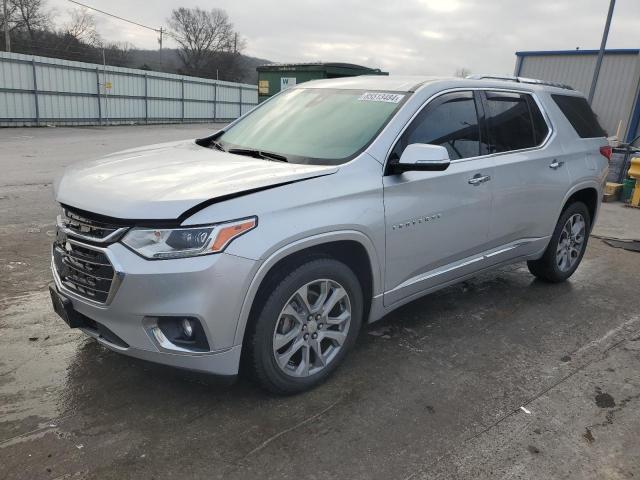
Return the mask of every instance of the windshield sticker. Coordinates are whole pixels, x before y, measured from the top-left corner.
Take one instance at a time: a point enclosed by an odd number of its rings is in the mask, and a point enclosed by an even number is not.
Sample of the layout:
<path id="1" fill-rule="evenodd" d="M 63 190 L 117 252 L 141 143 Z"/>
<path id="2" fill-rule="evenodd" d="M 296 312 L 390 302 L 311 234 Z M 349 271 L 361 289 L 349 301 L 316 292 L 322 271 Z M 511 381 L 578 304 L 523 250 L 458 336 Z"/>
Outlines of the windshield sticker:
<path id="1" fill-rule="evenodd" d="M 382 93 L 366 92 L 357 99 L 363 101 L 384 102 L 397 104 L 403 99 L 405 95 L 401 94 Z"/>

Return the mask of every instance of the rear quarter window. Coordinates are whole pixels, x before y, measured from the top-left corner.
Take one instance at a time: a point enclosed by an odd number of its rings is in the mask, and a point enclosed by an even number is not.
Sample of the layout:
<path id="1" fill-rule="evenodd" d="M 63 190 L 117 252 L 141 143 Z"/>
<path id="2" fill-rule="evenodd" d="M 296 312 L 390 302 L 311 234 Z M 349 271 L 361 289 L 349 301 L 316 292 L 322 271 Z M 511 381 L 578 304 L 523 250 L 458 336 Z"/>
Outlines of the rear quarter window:
<path id="1" fill-rule="evenodd" d="M 562 112 L 573 127 L 578 135 L 582 138 L 591 138 L 606 137 L 607 133 L 600 125 L 595 114 L 592 110 L 585 98 L 581 97 L 567 95 L 553 94 L 551 96 Z"/>

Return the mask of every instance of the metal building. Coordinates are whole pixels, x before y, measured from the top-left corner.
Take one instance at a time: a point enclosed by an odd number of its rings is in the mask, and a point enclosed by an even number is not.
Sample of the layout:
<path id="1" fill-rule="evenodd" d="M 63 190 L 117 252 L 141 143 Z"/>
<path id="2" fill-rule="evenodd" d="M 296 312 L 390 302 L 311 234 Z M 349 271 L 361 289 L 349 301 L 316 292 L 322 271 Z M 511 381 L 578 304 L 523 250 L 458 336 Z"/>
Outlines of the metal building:
<path id="1" fill-rule="evenodd" d="M 640 49 L 611 49 L 606 50 L 593 102 L 593 109 L 597 114 L 602 125 L 611 136 L 618 132 L 620 141 L 629 141 L 640 134 Z M 586 95 L 589 91 L 598 54 L 598 50 L 568 50 L 564 51 L 524 51 L 516 52 L 517 60 L 515 70 L 515 76 L 534 78 L 567 84 Z"/>
<path id="2" fill-rule="evenodd" d="M 388 75 L 388 72 L 384 72 L 379 69 L 375 69 L 353 64 L 345 63 L 300 63 L 298 64 L 271 64 L 257 67 L 258 77 L 258 101 L 260 102 L 285 89 L 300 83 L 311 80 L 330 78 L 349 77 L 363 75 Z"/>

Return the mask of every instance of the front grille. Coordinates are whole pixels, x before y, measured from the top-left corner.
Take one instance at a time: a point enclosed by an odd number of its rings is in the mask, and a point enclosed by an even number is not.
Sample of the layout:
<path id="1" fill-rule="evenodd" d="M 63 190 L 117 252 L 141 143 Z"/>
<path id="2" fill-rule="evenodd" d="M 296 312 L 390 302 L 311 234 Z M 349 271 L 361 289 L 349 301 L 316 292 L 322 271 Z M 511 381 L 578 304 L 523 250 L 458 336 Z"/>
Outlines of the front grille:
<path id="1" fill-rule="evenodd" d="M 118 272 L 111 263 L 104 247 L 118 240 L 126 231 L 129 227 L 105 222 L 105 218 L 96 215 L 80 213 L 64 206 L 63 214 L 58 219 L 57 235 L 52 249 L 53 265 L 59 286 L 89 300 L 102 304 L 107 304 L 119 285 L 123 274 Z"/>
<path id="2" fill-rule="evenodd" d="M 67 234 L 86 240 L 101 243 L 118 240 L 120 234 L 124 232 L 126 228 L 122 226 L 116 225 L 91 218 L 82 215 L 69 208 L 64 208 L 63 213 L 59 221 L 59 226 L 65 229 Z"/>
<path id="3" fill-rule="evenodd" d="M 99 303 L 106 303 L 112 287 L 115 271 L 107 256 L 102 252 L 63 238 L 59 236 L 53 246 L 53 262 L 58 277 L 62 285 L 69 290 L 81 296 Z"/>

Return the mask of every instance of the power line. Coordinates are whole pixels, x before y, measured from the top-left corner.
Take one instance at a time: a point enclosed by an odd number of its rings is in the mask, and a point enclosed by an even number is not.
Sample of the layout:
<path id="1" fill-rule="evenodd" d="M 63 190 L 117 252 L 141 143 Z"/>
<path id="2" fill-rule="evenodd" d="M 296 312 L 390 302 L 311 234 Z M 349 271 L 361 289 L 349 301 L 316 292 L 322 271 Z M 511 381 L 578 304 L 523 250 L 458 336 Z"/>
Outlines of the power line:
<path id="1" fill-rule="evenodd" d="M 159 33 L 159 39 L 160 63 L 161 69 L 162 67 L 163 35 L 168 34 L 167 30 L 162 27 L 158 28 L 154 28 L 122 17 L 90 6 L 75 0 L 67 0 L 70 2 L 91 10 L 95 11 L 108 16 L 131 24 Z"/>
<path id="2" fill-rule="evenodd" d="M 67 0 L 70 2 L 81 6 L 86 8 L 103 14 L 122 21 L 126 22 L 160 33 L 163 29 L 154 28 L 119 16 L 90 6 L 82 3 L 75 0 Z"/>

